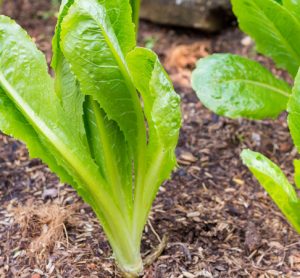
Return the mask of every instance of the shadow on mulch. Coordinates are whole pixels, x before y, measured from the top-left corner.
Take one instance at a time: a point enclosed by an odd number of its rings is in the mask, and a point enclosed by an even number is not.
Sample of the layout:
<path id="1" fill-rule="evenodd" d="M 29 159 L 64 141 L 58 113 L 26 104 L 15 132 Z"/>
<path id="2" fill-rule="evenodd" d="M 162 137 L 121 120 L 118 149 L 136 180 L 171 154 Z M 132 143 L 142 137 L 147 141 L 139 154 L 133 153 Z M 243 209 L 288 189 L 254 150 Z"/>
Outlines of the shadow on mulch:
<path id="1" fill-rule="evenodd" d="M 212 36 L 195 31 L 170 29 L 143 22 L 141 23 L 140 41 L 142 45 L 150 43 L 159 54 L 171 74 L 178 92 L 182 97 L 182 106 L 184 121 L 177 152 L 179 166 L 172 178 L 161 187 L 145 230 L 142 249 L 145 256 L 159 244 L 159 239 L 165 234 L 169 234 L 169 243 L 160 258 L 150 267 L 145 270 L 144 277 L 277 277 L 300 277 L 300 264 L 299 237 L 286 222 L 270 199 L 243 165 L 238 155 L 244 147 L 262 152 L 280 165 L 290 178 L 293 171 L 292 162 L 297 153 L 293 147 L 287 127 L 285 114 L 275 121 L 260 121 L 256 122 L 243 120 L 234 121 L 218 117 L 210 112 L 201 105 L 192 91 L 188 81 L 191 69 L 198 58 L 214 52 L 234 52 L 254 58 L 265 64 L 277 74 L 289 80 L 288 76 L 281 71 L 276 70 L 270 61 L 254 53 L 251 43 L 234 27 L 219 34 Z M 111 256 L 111 252 L 97 220 L 89 207 L 85 205 L 70 187 L 59 183 L 58 179 L 38 160 L 29 160 L 26 148 L 20 143 L 0 134 L 0 277 L 119 277 Z M 35 209 L 54 206 L 65 210 L 69 205 L 79 207 L 69 218 L 73 224 L 64 226 L 64 231 L 51 247 L 47 256 L 30 257 L 28 246 L 51 224 L 42 222 L 42 228 L 34 234 L 29 233 L 30 238 L 24 234 L 15 214 L 13 208 L 28 204 L 29 201 Z M 36 40 L 40 48 L 46 53 L 49 63 L 51 55 L 51 47 L 50 43 L 55 23 L 54 13 L 49 15 L 49 1 L 18 0 L 5 2 L 4 13 L 16 18 Z"/>

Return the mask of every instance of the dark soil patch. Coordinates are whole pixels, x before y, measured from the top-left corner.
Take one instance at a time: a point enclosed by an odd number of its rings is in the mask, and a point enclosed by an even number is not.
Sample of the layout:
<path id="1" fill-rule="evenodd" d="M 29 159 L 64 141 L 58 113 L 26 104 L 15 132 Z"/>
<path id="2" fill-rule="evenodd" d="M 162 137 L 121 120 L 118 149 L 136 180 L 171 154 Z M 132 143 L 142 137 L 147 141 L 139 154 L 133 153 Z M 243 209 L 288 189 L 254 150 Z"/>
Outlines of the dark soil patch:
<path id="1" fill-rule="evenodd" d="M 176 87 L 182 98 L 182 108 L 184 115 L 184 123 L 177 151 L 179 167 L 171 179 L 163 185 L 159 193 L 144 233 L 143 251 L 146 255 L 159 244 L 157 236 L 169 235 L 169 242 L 162 256 L 150 267 L 145 270 L 145 277 L 300 277 L 300 265 L 299 236 L 287 223 L 274 204 L 240 161 L 239 154 L 243 148 L 248 147 L 263 153 L 279 164 L 290 177 L 293 171 L 292 161 L 297 152 L 293 148 L 287 126 L 285 113 L 275 121 L 263 121 L 255 122 L 243 120 L 233 121 L 218 117 L 207 110 L 199 103 L 186 80 L 196 58 L 215 52 L 234 52 L 258 59 L 280 75 L 288 79 L 287 75 L 275 69 L 269 60 L 255 54 L 251 44 L 245 43 L 244 36 L 234 27 L 219 34 L 211 36 L 185 29 L 170 29 L 143 22 L 141 26 L 140 43 L 152 44 L 170 71 Z M 99 225 L 91 209 L 81 201 L 71 187 L 59 183 L 57 178 L 37 159 L 29 160 L 25 146 L 1 134 L 0 139 L 0 277 L 119 277 L 111 256 L 111 251 Z M 66 225 L 67 238 L 55 243 L 47 256 L 31 256 L 28 251 L 30 243 L 22 233 L 20 226 L 16 221 L 12 208 L 30 203 L 35 209 L 56 203 L 63 208 L 75 204 L 78 208 L 72 217 L 76 220 L 76 225 Z M 55 17 L 48 13 L 50 7 L 49 1 L 19 0 L 7 1 L 4 7 L 4 13 L 15 17 L 21 25 L 25 27 L 36 40 L 39 46 L 47 55 L 48 63 L 51 57 L 50 42 L 54 27 Z M 179 46 L 183 47 L 173 52 L 184 62 L 170 66 L 170 53 Z"/>

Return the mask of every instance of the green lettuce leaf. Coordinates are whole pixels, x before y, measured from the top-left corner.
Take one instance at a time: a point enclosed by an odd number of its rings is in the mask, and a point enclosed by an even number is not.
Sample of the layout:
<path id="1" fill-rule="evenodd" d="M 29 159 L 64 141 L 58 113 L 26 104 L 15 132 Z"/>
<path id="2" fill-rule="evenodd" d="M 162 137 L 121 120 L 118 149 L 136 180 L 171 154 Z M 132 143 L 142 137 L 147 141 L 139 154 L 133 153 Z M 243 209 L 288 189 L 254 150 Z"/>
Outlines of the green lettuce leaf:
<path id="1" fill-rule="evenodd" d="M 55 90 L 58 97 L 60 98 L 64 113 L 68 114 L 68 117 L 73 118 L 73 122 L 70 122 L 70 127 L 74 130 L 78 130 L 82 139 L 88 149 L 88 146 L 84 124 L 82 120 L 83 114 L 83 109 L 84 95 L 80 91 L 79 85 L 75 77 L 71 71 L 70 65 L 66 60 L 60 48 L 60 44 L 61 24 L 63 19 L 68 12 L 70 7 L 74 2 L 74 0 L 71 0 L 62 2 L 59 14 L 54 37 L 52 43 L 53 56 L 51 65 L 55 73 Z"/>
<path id="2" fill-rule="evenodd" d="M 112 28 L 118 41 L 121 51 L 125 55 L 130 51 L 136 46 L 136 40 L 135 27 L 131 17 L 132 11 L 131 6 L 129 0 L 123 1 L 125 0 L 98 0 L 98 4 L 99 3 L 104 6 Z"/>
<path id="3" fill-rule="evenodd" d="M 106 14 L 110 21 L 112 29 L 113 29 L 118 41 L 123 54 L 127 53 L 135 47 L 136 43 L 136 36 L 134 30 L 134 25 L 130 16 L 131 12 L 131 6 L 128 0 L 98 0 L 97 2 L 102 5 L 105 9 Z M 59 42 L 60 33 L 61 29 L 61 24 L 64 17 L 69 11 L 70 6 L 72 6 L 75 0 L 63 0 L 61 4 L 56 30 L 56 33 L 54 37 L 54 44 Z M 126 28 L 123 27 L 126 26 Z"/>
<path id="4" fill-rule="evenodd" d="M 298 0 L 283 0 L 282 3 L 283 1 L 283 6 L 287 8 L 300 22 L 300 1 Z"/>
<path id="5" fill-rule="evenodd" d="M 150 50 L 141 48 L 136 48 L 126 56 L 126 60 L 135 85 L 142 97 L 144 105 L 144 110 L 148 125 L 148 147 L 145 156 L 147 159 L 147 171 L 145 180 L 143 197 L 140 199 L 143 206 L 147 208 L 147 214 L 149 210 L 161 183 L 168 178 L 176 163 L 175 153 L 174 153 L 178 139 L 181 123 L 180 98 L 175 92 L 171 82 L 159 61 L 157 55 Z M 140 225 L 144 225 L 146 220 L 144 215 L 144 219 L 142 219 Z"/>
<path id="6" fill-rule="evenodd" d="M 208 108 L 217 114 L 232 118 L 236 118 L 241 117 L 253 119 L 275 118 L 283 111 L 285 110 L 290 96 L 291 89 L 287 83 L 274 77 L 271 73 L 257 62 L 236 55 L 226 54 L 215 54 L 199 61 L 192 75 L 192 85 L 202 103 Z"/>
<path id="7" fill-rule="evenodd" d="M 52 81 L 48 76 L 46 63 L 41 53 L 39 53 L 34 45 L 30 40 L 25 32 L 11 20 L 8 17 L 0 16 L 0 40 L 1 44 L 0 53 L 1 60 L 0 63 L 0 77 L 1 81 L 0 90 L 0 129 L 7 134 L 13 136 L 26 144 L 29 150 L 31 157 L 38 157 L 48 164 L 51 169 L 59 175 L 62 181 L 75 184 L 77 186 L 74 180 L 64 168 L 59 165 L 54 156 L 49 151 L 49 150 L 33 127 L 19 110 L 15 103 L 9 98 L 3 87 L 3 82 L 9 86 L 8 81 L 5 76 L 10 75 L 10 79 L 14 79 L 14 82 L 22 83 L 23 77 L 18 76 L 14 70 L 16 64 L 12 64 L 11 62 L 22 63 L 18 58 L 19 53 L 14 55 L 9 49 L 11 48 L 19 51 L 19 47 L 18 40 L 25 40 L 26 42 L 20 50 L 20 53 L 24 52 L 28 55 L 25 59 L 31 61 L 32 67 L 38 67 L 41 71 L 41 75 L 33 77 L 28 67 L 28 69 L 24 71 L 25 78 L 30 78 L 29 81 L 33 82 L 31 90 L 48 87 L 51 92 Z M 15 38 L 6 39 L 7 34 L 13 34 Z M 39 78 L 38 80 L 42 81 L 42 84 L 35 84 L 35 78 Z M 39 86 L 38 88 L 34 87 Z"/>
<path id="8" fill-rule="evenodd" d="M 298 150 L 299 153 L 300 151 L 300 72 L 296 75 L 294 86 L 292 90 L 292 94 L 290 100 L 288 104 L 288 109 L 287 109 L 289 113 L 288 118 L 288 123 L 291 135 L 292 135 L 293 141 Z"/>
<path id="9" fill-rule="evenodd" d="M 300 160 L 294 160 L 294 168 L 295 172 L 294 176 L 294 180 L 297 187 L 298 188 L 300 188 Z"/>
<path id="10" fill-rule="evenodd" d="M 286 177 L 279 167 L 271 161 L 261 154 L 248 150 L 244 150 L 241 155 L 243 162 L 250 170 L 265 189 L 282 212 L 298 232 L 300 232 L 300 201 L 294 188 L 288 181 Z"/>
<path id="11" fill-rule="evenodd" d="M 238 19 L 240 28 L 246 33 L 250 35 L 255 41 L 257 46 L 257 50 L 267 56 L 271 57 L 279 67 L 286 69 L 293 76 L 295 76 L 298 70 L 300 63 L 300 42 L 298 35 L 300 32 L 300 23 L 291 11 L 282 5 L 273 0 L 232 0 L 233 10 Z"/>
<path id="12" fill-rule="evenodd" d="M 0 107 L 2 115 L 0 128 L 5 132 L 25 141 L 30 148 L 31 154 L 42 158 L 56 171 L 58 165 L 63 163 L 54 159 L 50 154 L 49 149 L 56 148 L 55 143 L 60 144 L 60 138 L 53 134 L 52 130 L 62 130 L 59 115 L 60 106 L 57 100 L 53 94 L 53 82 L 48 73 L 47 65 L 45 59 L 25 32 L 16 24 L 2 15 L 0 22 L 0 38 L 1 42 L 0 51 L 0 72 L 1 102 L 4 104 Z M 69 171 L 63 170 L 61 178 L 65 181 L 72 182 L 69 175 Z M 40 103 L 53 104 L 53 106 L 47 105 L 43 108 Z M 19 130 L 15 125 L 11 124 L 13 120 L 15 124 L 19 122 Z M 81 141 L 77 143 L 82 148 Z M 39 152 L 35 149 L 38 145 Z M 65 168 L 62 164 L 58 167 Z M 20 69 L 18 71 L 14 70 L 16 68 Z M 51 144 L 47 143 L 51 140 Z"/>
<path id="13" fill-rule="evenodd" d="M 59 99 L 54 92 L 54 84 L 48 73 L 47 65 L 44 57 L 24 31 L 16 23 L 1 15 L 0 20 L 0 97 L 1 101 L 0 110 L 1 116 L 0 127 L 4 132 L 23 140 L 27 145 L 31 154 L 42 158 L 60 177 L 64 181 L 68 181 L 88 203 L 92 205 L 107 233 L 113 246 L 115 242 L 115 231 L 127 226 L 118 206 L 113 203 L 111 189 L 100 173 L 85 144 L 82 140 L 79 130 L 70 128 L 74 119 L 69 114 L 64 112 Z M 111 218 L 118 219 L 114 222 L 107 220 Z"/>
<path id="14" fill-rule="evenodd" d="M 131 162 L 132 156 L 127 145 L 131 143 L 131 153 L 135 153 L 137 158 L 137 140 L 141 140 L 140 146 L 145 147 L 146 135 L 142 112 L 137 93 L 130 81 L 130 77 L 126 70 L 126 66 L 124 62 L 123 53 L 128 51 L 134 47 L 135 41 L 134 27 L 130 17 L 130 5 L 124 1 L 120 4 L 120 1 L 75 1 L 68 9 L 61 22 L 60 42 L 59 47 L 70 64 L 73 73 L 79 81 L 81 97 L 85 95 L 84 114 L 85 124 L 88 131 L 88 139 L 91 152 L 103 175 L 111 186 L 114 193 L 114 197 L 119 203 L 123 211 L 129 212 L 133 208 L 132 187 L 132 171 Z M 137 117 L 140 117 L 140 126 L 136 125 Z M 137 138 L 136 133 L 139 133 L 141 138 Z M 127 143 L 124 136 L 123 131 L 127 138 Z M 83 66 L 86 71 L 81 71 Z M 85 32 L 83 35 L 77 32 Z M 124 72 L 120 68 L 120 62 Z M 105 13 L 105 6 L 108 13 Z M 91 40 L 95 42 L 90 44 Z"/>
<path id="15" fill-rule="evenodd" d="M 134 83 L 141 95 L 143 100 L 145 115 L 147 120 L 149 137 L 148 141 L 147 158 L 147 167 L 149 168 L 158 163 L 161 167 L 155 166 L 162 173 L 151 180 L 161 184 L 162 180 L 168 178 L 176 163 L 176 159 L 174 151 L 177 144 L 181 123 L 180 98 L 175 92 L 172 83 L 164 70 L 156 54 L 149 49 L 141 48 L 136 48 L 127 55 L 126 60 Z"/>
<path id="16" fill-rule="evenodd" d="M 109 119 L 116 122 L 124 134 L 127 141 L 130 145 L 131 151 L 134 155 L 137 168 L 144 172 L 143 160 L 139 152 L 146 148 L 146 136 L 144 118 L 138 95 L 130 77 L 123 52 L 109 18 L 105 13 L 105 9 L 97 0 L 85 1 L 76 1 L 71 7 L 67 16 L 63 18 L 61 37 L 61 48 L 66 58 L 71 65 L 74 73 L 80 84 L 80 88 L 83 94 L 90 96 L 99 103 Z M 131 34 L 132 24 L 128 26 L 125 25 L 121 26 Z"/>
<path id="17" fill-rule="evenodd" d="M 133 170 L 131 166 L 131 157 L 129 151 L 128 145 L 123 134 L 117 124 L 113 121 L 108 119 L 105 113 L 101 108 L 99 104 L 90 97 L 87 97 L 84 104 L 85 114 L 85 121 L 88 140 L 90 141 L 91 153 L 100 167 L 102 174 L 110 185 L 113 192 L 114 199 L 119 205 L 126 217 L 130 215 L 133 207 L 133 203 L 132 186 L 133 182 L 132 177 Z"/>

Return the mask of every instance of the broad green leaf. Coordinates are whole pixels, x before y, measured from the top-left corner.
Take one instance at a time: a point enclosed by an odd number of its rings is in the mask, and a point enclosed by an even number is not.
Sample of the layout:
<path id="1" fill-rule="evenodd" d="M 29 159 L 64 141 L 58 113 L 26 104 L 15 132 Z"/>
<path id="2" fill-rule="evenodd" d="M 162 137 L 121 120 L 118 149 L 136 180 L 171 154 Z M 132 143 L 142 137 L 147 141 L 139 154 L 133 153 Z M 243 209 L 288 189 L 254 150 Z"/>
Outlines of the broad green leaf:
<path id="1" fill-rule="evenodd" d="M 74 0 L 63 0 L 61 4 L 57 23 L 55 33 L 53 38 L 52 45 L 53 56 L 51 65 L 55 73 L 55 91 L 61 102 L 64 113 L 67 117 L 73 119 L 68 124 L 70 129 L 74 130 L 79 132 L 79 136 L 81 137 L 86 149 L 88 149 L 87 138 L 83 120 L 83 111 L 84 95 L 81 93 L 75 77 L 72 73 L 69 64 L 66 60 L 60 48 L 60 42 L 61 26 L 63 18 L 67 15 L 70 7 L 74 2 Z M 103 174 L 103 166 L 98 164 L 99 170 Z M 90 199 L 89 201 L 90 205 L 92 203 Z M 83 195 L 89 195 L 84 193 Z"/>
<path id="2" fill-rule="evenodd" d="M 294 168 L 295 172 L 294 176 L 294 180 L 297 187 L 300 188 L 300 160 L 294 160 Z"/>
<path id="3" fill-rule="evenodd" d="M 62 2 L 59 14 L 54 37 L 53 38 L 52 45 L 53 57 L 51 65 L 55 73 L 55 90 L 58 97 L 60 98 L 64 113 L 68 114 L 68 117 L 73 118 L 73 121 L 70 122 L 70 128 L 74 130 L 78 130 L 81 137 L 87 148 L 88 148 L 86 135 L 83 120 L 82 122 L 83 114 L 83 109 L 84 95 L 80 91 L 78 83 L 75 77 L 71 71 L 69 63 L 66 60 L 60 48 L 60 44 L 61 24 L 63 19 L 66 15 L 71 5 L 73 4 L 74 0 L 70 0 Z"/>
<path id="4" fill-rule="evenodd" d="M 87 136 L 90 143 L 91 152 L 98 165 L 100 165 L 102 174 L 110 185 L 112 189 L 115 200 L 119 203 L 123 211 L 127 211 L 127 216 L 133 205 L 132 186 L 132 173 L 133 173 L 128 145 L 118 125 L 113 121 L 108 119 L 104 111 L 100 107 L 98 103 L 88 96 L 84 104 L 85 110 L 84 118 L 87 132 Z"/>
<path id="5" fill-rule="evenodd" d="M 98 102 L 109 118 L 117 123 L 124 134 L 126 139 L 130 145 L 131 151 L 135 156 L 136 162 L 145 148 L 146 144 L 146 134 L 143 114 L 140 103 L 139 97 L 133 84 L 126 64 L 124 55 L 109 18 L 106 14 L 104 7 L 95 0 L 88 1 L 78 0 L 71 7 L 67 15 L 63 18 L 61 37 L 61 48 L 80 84 L 80 89 L 83 94 L 91 96 Z M 122 26 L 131 34 L 133 25 L 131 23 L 129 26 Z"/>
<path id="6" fill-rule="evenodd" d="M 232 0 L 233 10 L 238 19 L 240 28 L 246 33 L 250 35 L 255 41 L 257 46 L 257 50 L 267 56 L 271 57 L 279 67 L 286 69 L 293 76 L 295 76 L 298 70 L 300 63 L 300 42 L 298 34 L 300 33 L 300 23 L 294 15 L 284 6 L 272 0 Z"/>
<path id="7" fill-rule="evenodd" d="M 100 1 L 75 1 L 70 7 L 62 22 L 61 42 L 59 46 L 62 50 L 80 84 L 81 93 L 86 95 L 85 113 L 84 118 L 89 132 L 88 139 L 91 151 L 103 174 L 111 186 L 115 199 L 119 201 L 123 211 L 132 208 L 132 174 L 131 163 L 132 157 L 129 152 L 125 138 L 120 129 L 124 132 L 131 147 L 131 153 L 136 153 L 137 158 L 138 146 L 146 143 L 146 132 L 140 102 L 136 91 L 131 82 L 126 66 L 123 51 L 129 51 L 132 47 L 131 37 L 135 38 L 130 15 L 126 9 L 126 1 L 121 4 L 117 1 L 102 3 L 112 8 L 112 4 L 119 3 L 118 9 L 109 9 L 113 24 L 105 12 L 104 6 L 100 5 Z M 129 14 L 129 23 L 127 29 L 123 26 L 126 14 Z M 128 39 L 126 43 L 122 29 L 128 30 Z M 118 38 L 115 34 L 116 30 L 112 26 L 118 29 Z M 127 205 L 123 203 L 124 195 Z M 138 116 L 141 120 L 138 126 Z M 127 2 L 127 8 L 131 8 Z M 117 16 L 121 12 L 121 17 Z"/>
<path id="8" fill-rule="evenodd" d="M 128 0 L 98 0 L 98 3 L 105 7 L 107 15 L 111 23 L 111 26 L 118 40 L 121 49 L 124 55 L 134 48 L 136 44 L 135 32 L 134 31 L 134 26 L 131 20 L 131 8 Z M 54 35 L 53 41 L 54 51 L 57 46 L 59 48 L 60 35 L 61 31 L 61 24 L 64 18 L 68 13 L 70 6 L 72 6 L 75 0 L 64 0 L 61 4 L 59 15 L 57 23 L 55 37 Z M 54 55 L 52 65 L 55 66 L 57 55 L 55 52 Z"/>
<path id="9" fill-rule="evenodd" d="M 52 68 L 55 70 L 60 66 L 58 64 L 62 58 L 62 54 L 60 50 L 60 42 L 61 36 L 60 38 L 61 32 L 61 26 L 63 19 L 67 14 L 71 5 L 74 3 L 74 0 L 63 0 L 60 7 L 59 14 L 55 30 L 55 33 L 52 40 L 53 55 L 51 63 Z"/>
<path id="10" fill-rule="evenodd" d="M 99 104 L 90 97 L 84 95 L 80 90 L 78 82 L 72 72 L 69 64 L 62 53 L 60 44 L 61 38 L 62 23 L 64 18 L 69 12 L 70 7 L 74 4 L 74 0 L 70 0 L 61 7 L 60 13 L 53 42 L 54 59 L 52 64 L 56 74 L 56 89 L 59 96 L 61 96 L 62 102 L 65 112 L 73 116 L 75 125 L 72 128 L 80 130 L 88 143 L 91 153 L 97 164 L 102 175 L 111 186 L 115 200 L 119 202 L 124 212 L 132 207 L 132 180 L 131 176 L 132 172 L 127 144 L 124 137 L 117 124 L 112 121 L 108 121 L 105 114 L 99 106 Z M 123 202 L 125 196 L 126 203 Z M 111 1 L 115 3 L 119 1 Z M 85 109 L 83 112 L 83 105 Z"/>
<path id="11" fill-rule="evenodd" d="M 257 62 L 236 55 L 226 54 L 215 54 L 199 61 L 192 75 L 192 85 L 202 103 L 208 108 L 217 114 L 233 118 L 243 117 L 253 119 L 275 118 L 286 109 L 291 90 L 288 84 L 283 81 L 276 78 L 266 69 Z"/>
<path id="12" fill-rule="evenodd" d="M 17 138 L 26 141 L 31 153 L 43 159 L 64 181 L 68 181 L 93 208 L 99 217 L 113 247 L 118 250 L 116 241 L 120 240 L 117 235 L 119 231 L 123 231 L 126 239 L 131 237 L 126 232 L 127 222 L 118 205 L 112 199 L 112 190 L 101 175 L 77 129 L 70 128 L 74 119 L 62 109 L 61 103 L 54 91 L 54 84 L 48 73 L 47 65 L 44 57 L 24 31 L 16 24 L 6 17 L 0 16 L 0 105 L 0 113 L 1 117 L 0 124 L 0 129 Z M 127 251 L 132 248 L 129 241 L 121 241 Z"/>
<path id="13" fill-rule="evenodd" d="M 94 121 L 91 118 L 93 111 L 89 109 L 84 110 L 86 115 L 84 115 L 83 107 L 86 98 L 80 90 L 79 85 L 73 73 L 69 64 L 62 53 L 60 45 L 61 37 L 61 25 L 64 18 L 68 13 L 70 8 L 73 4 L 74 0 L 63 1 L 61 6 L 54 36 L 53 39 L 53 53 L 52 66 L 55 72 L 55 87 L 57 95 L 60 97 L 64 112 L 76 118 L 74 122 L 76 126 L 72 126 L 73 129 L 80 129 L 89 146 L 91 153 L 97 164 L 103 176 L 106 177 L 105 173 L 104 160 L 99 136 L 93 137 L 88 127 L 89 133 L 86 137 L 86 127 L 94 125 Z M 86 121 L 82 121 L 83 118 Z"/>
<path id="14" fill-rule="evenodd" d="M 1 16 L 0 19 L 0 116 L 0 128 L 3 132 L 23 141 L 29 149 L 31 157 L 40 157 L 54 171 L 59 174 L 61 179 L 66 182 L 76 184 L 67 171 L 60 166 L 45 144 L 42 143 L 42 139 L 25 116 L 20 110 L 19 104 L 12 100 L 12 96 L 9 96 L 5 90 L 7 86 L 14 91 L 10 84 L 14 84 L 16 89 L 27 93 L 28 97 L 32 97 L 31 91 L 36 93 L 37 95 L 41 92 L 45 91 L 44 101 L 51 102 L 51 95 L 49 101 L 46 94 L 51 94 L 52 85 L 52 81 L 47 72 L 47 66 L 44 57 L 36 48 L 25 32 L 14 22 L 7 17 Z M 31 88 L 26 88 L 28 83 Z M 33 101 L 34 106 L 38 104 Z M 19 69 L 17 72 L 15 67 Z M 18 94 L 14 97 L 18 98 Z M 38 110 L 40 112 L 41 106 Z"/>
<path id="15" fill-rule="evenodd" d="M 25 143 L 29 150 L 31 158 L 41 158 L 43 162 L 47 164 L 53 172 L 57 173 L 60 178 L 62 182 L 66 182 L 70 184 L 75 184 L 77 188 L 77 186 L 75 182 L 71 176 L 58 164 L 55 158 L 43 144 L 41 140 L 36 132 L 28 122 L 6 95 L 4 91 L 0 87 L 0 127 L 1 131 L 18 139 Z"/>
<path id="16" fill-rule="evenodd" d="M 107 15 L 110 19 L 111 25 L 115 33 L 121 48 L 124 54 L 125 54 L 131 50 L 135 47 L 135 40 L 134 27 L 131 21 L 130 12 L 131 14 L 131 9 L 128 1 L 118 0 L 98 0 L 106 9 Z M 64 0 L 61 5 L 58 19 L 56 27 L 56 31 L 53 40 L 53 54 L 52 67 L 57 71 L 60 66 L 56 64 L 59 63 L 62 58 L 62 54 L 60 50 L 61 30 L 61 25 L 64 18 L 68 13 L 70 8 L 73 4 L 75 0 Z M 125 25 L 128 28 L 124 28 Z M 61 62 L 62 65 L 65 62 Z"/>
<path id="17" fill-rule="evenodd" d="M 126 60 L 135 85 L 142 97 L 144 105 L 144 110 L 148 125 L 149 140 L 148 145 L 148 166 L 150 166 L 157 161 L 157 152 L 163 153 L 169 161 L 168 163 L 164 163 L 162 169 L 169 173 L 164 177 L 164 180 L 169 175 L 171 170 L 174 168 L 176 159 L 174 152 L 178 139 L 179 131 L 181 124 L 180 99 L 179 95 L 177 95 L 168 76 L 160 63 L 156 54 L 150 50 L 143 48 L 136 48 L 126 56 Z M 169 162 L 172 164 L 168 167 Z"/>
<path id="18" fill-rule="evenodd" d="M 131 6 L 128 0 L 98 0 L 98 2 L 105 7 L 112 29 L 113 29 L 123 54 L 126 55 L 130 51 L 136 46 L 136 40 L 135 27 L 132 21 L 132 16 L 131 18 L 132 11 Z"/>
<path id="19" fill-rule="evenodd" d="M 241 155 L 243 162 L 251 171 L 265 189 L 282 212 L 298 232 L 300 232 L 300 201 L 294 188 L 288 181 L 286 177 L 278 166 L 261 154 L 248 150 L 244 150 Z"/>
<path id="20" fill-rule="evenodd" d="M 44 56 L 37 49 L 26 33 L 16 24 L 8 18 L 2 16 L 0 19 L 0 71 L 1 101 L 6 106 L 0 106 L 1 113 L 5 118 L 2 119 L 0 128 L 5 132 L 24 140 L 30 147 L 34 146 L 33 154 L 44 159 L 46 163 L 49 163 L 51 168 L 59 174 L 62 180 L 66 180 L 72 184 L 78 191 L 81 195 L 93 205 L 95 202 L 94 198 L 106 208 L 110 202 L 110 198 L 107 194 L 109 188 L 103 178 L 100 174 L 96 165 L 90 155 L 80 135 L 76 130 L 71 129 L 73 119 L 68 114 L 64 113 L 59 101 L 54 92 L 54 85 L 52 80 L 48 74 L 48 69 Z M 102 196 L 95 196 L 87 192 L 93 190 L 99 186 L 103 189 Z M 16 123 L 20 118 L 20 124 L 15 127 L 8 123 L 12 118 Z M 24 128 L 18 130 L 22 123 L 27 123 L 28 127 L 24 125 Z M 38 140 L 31 142 L 31 138 L 37 135 Z M 43 147 L 33 145 L 40 142 Z M 54 160 L 50 154 L 55 157 L 56 163 L 54 165 Z M 8 111 L 15 114 L 8 115 Z M 27 131 L 31 133 L 26 134 Z"/>
<path id="21" fill-rule="evenodd" d="M 129 53 L 126 58 L 134 83 L 141 95 L 143 100 L 145 114 L 149 129 L 149 141 L 146 155 L 147 159 L 147 166 L 148 170 L 145 178 L 144 206 L 149 210 L 153 200 L 157 192 L 158 188 L 164 180 L 168 178 L 176 163 L 175 153 L 175 149 L 178 139 L 179 131 L 181 124 L 180 99 L 174 90 L 172 84 L 159 61 L 155 53 L 149 50 L 140 48 L 137 48 Z M 142 221 L 142 225 L 146 224 Z"/>
<path id="22" fill-rule="evenodd" d="M 293 14 L 294 14 L 295 18 L 296 16 L 299 21 L 300 21 L 300 1 L 298 0 L 283 0 L 283 5 Z"/>
<path id="23" fill-rule="evenodd" d="M 293 141 L 298 150 L 299 153 L 300 151 L 300 72 L 296 75 L 294 86 L 292 90 L 292 94 L 290 100 L 288 104 L 288 113 L 289 111 L 288 119 L 288 123 L 291 135 L 292 135 Z"/>

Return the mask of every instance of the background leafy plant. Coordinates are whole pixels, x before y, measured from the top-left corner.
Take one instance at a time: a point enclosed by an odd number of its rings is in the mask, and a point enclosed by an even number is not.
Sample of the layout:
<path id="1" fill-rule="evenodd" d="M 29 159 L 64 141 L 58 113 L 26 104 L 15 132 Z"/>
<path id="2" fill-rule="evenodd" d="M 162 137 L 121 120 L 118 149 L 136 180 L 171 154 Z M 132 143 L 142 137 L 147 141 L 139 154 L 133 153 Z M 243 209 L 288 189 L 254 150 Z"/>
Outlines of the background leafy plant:
<path id="1" fill-rule="evenodd" d="M 296 147 L 300 150 L 300 73 L 297 74 L 300 63 L 300 0 L 232 0 L 233 10 L 238 19 L 240 28 L 255 40 L 257 51 L 273 59 L 278 67 L 286 69 L 295 80 L 293 88 L 284 81 L 279 79 L 257 62 L 233 54 L 216 54 L 199 61 L 192 77 L 193 87 L 202 103 L 217 114 L 232 118 L 242 117 L 252 119 L 276 118 L 279 114 L 285 110 L 289 111 L 288 124 Z M 241 156 L 244 162 L 253 173 L 294 227 L 300 233 L 299 205 L 300 201 L 293 186 L 288 181 L 280 169 L 263 155 L 245 149 Z M 299 162 L 295 160 L 295 183 L 299 185 Z"/>
<path id="2" fill-rule="evenodd" d="M 136 35 L 129 1 L 119 0 L 63 0 L 60 11 L 53 43 L 53 52 L 52 67 L 55 73 L 55 79 L 50 77 L 44 55 L 36 47 L 25 31 L 12 20 L 4 16 L 0 16 L 0 127 L 2 131 L 26 143 L 32 157 L 39 157 L 65 182 L 71 184 L 85 201 L 90 204 L 100 221 L 114 252 L 114 255 L 121 270 L 127 277 L 136 277 L 142 269 L 140 246 L 143 229 L 156 194 L 161 183 L 168 178 L 176 163 L 174 151 L 177 143 L 181 119 L 179 104 L 180 100 L 173 87 L 156 54 L 149 50 L 136 47 Z"/>

